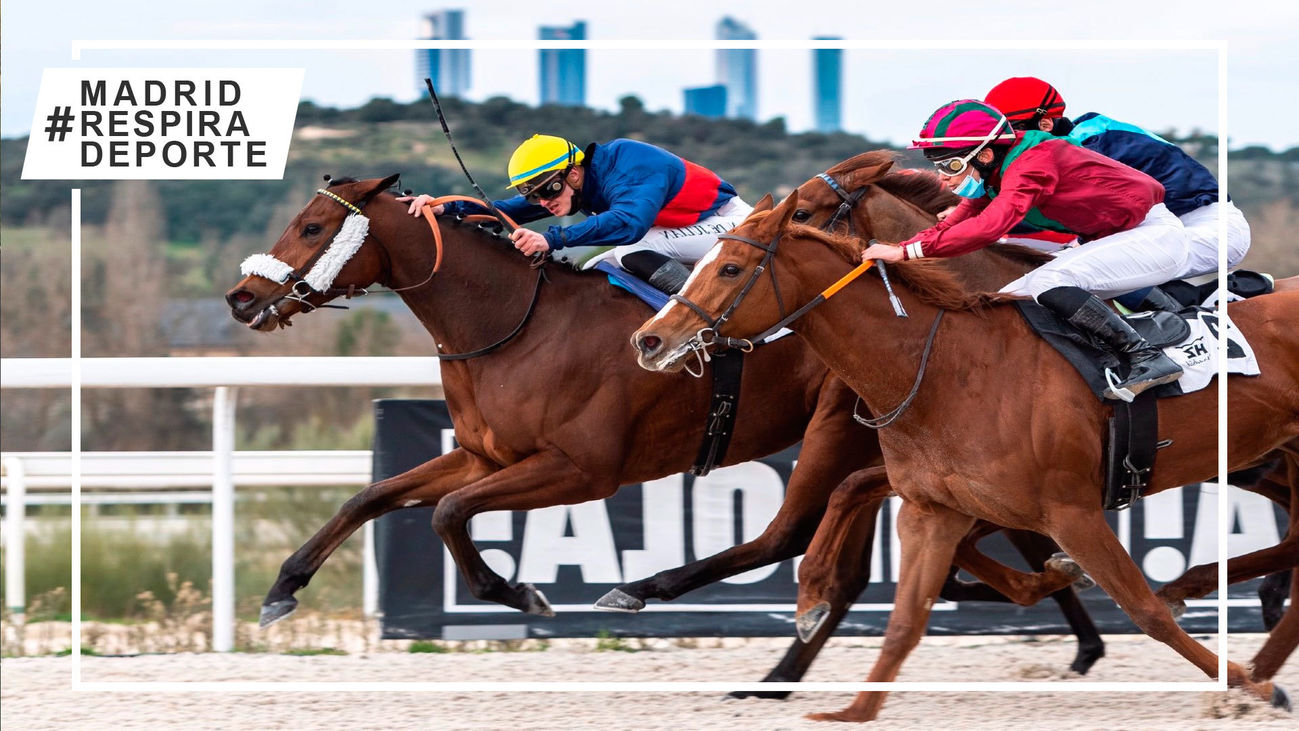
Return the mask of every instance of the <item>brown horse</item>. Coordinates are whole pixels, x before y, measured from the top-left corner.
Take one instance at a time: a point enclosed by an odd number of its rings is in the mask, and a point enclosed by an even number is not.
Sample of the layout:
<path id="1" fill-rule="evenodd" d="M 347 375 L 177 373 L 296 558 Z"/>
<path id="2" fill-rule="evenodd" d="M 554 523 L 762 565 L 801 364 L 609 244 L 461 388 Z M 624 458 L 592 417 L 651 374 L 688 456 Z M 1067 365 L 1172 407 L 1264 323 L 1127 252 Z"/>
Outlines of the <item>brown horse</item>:
<path id="1" fill-rule="evenodd" d="M 512 586 L 484 563 L 465 531 L 467 520 L 476 513 L 576 503 L 608 496 L 621 485 L 681 472 L 690 466 L 701 437 L 710 397 L 707 381 L 666 379 L 646 373 L 619 352 L 624 338 L 644 316 L 643 306 L 628 295 L 591 281 L 593 275 L 547 266 L 544 290 L 526 327 L 515 328 L 541 286 L 538 273 L 507 244 L 471 225 L 445 223 L 442 268 L 433 276 L 438 256 L 425 223 L 405 215 L 405 207 L 384 191 L 394 178 L 336 182 L 299 212 L 270 252 L 277 260 L 300 274 L 319 258 L 349 211 L 341 202 L 365 208 L 370 233 L 324 293 L 293 294 L 293 283 L 250 274 L 226 295 L 235 317 L 257 330 L 271 331 L 339 294 L 378 282 L 397 290 L 445 353 L 463 353 L 497 342 L 514 327 L 518 335 L 491 356 L 444 363 L 443 384 L 460 447 L 405 474 L 371 485 L 346 502 L 332 519 L 286 561 L 262 608 L 264 625 L 285 617 L 297 606 L 295 596 L 342 541 L 368 519 L 411 505 L 436 505 L 434 526 L 448 545 L 474 596 L 533 613 L 549 613 L 545 600 L 530 586 Z M 855 396 L 794 338 L 766 345 L 749 357 L 740 400 L 745 412 L 767 417 L 740 419 L 728 453 L 728 465 L 771 453 L 803 438 L 803 452 L 777 519 L 758 539 L 694 564 L 624 586 L 626 597 L 670 599 L 705 583 L 801 553 L 810 540 L 832 488 L 854 472 L 881 461 L 874 437 L 849 418 Z M 990 287 L 1020 275 L 1026 265 L 1008 257 L 970 258 L 970 272 L 984 266 Z M 810 661 L 819 643 L 773 673 L 773 679 L 796 680 Z M 589 388 L 565 395 L 553 388 L 558 373 L 585 374 Z M 1053 568 L 1034 589 L 1043 592 L 1066 588 L 1073 574 Z M 1102 653 L 1098 636 L 1081 649 L 1075 665 L 1082 672 Z M 917 229 L 933 218 L 913 206 L 895 204 Z M 866 582 L 844 586 L 845 605 Z M 1096 634 L 1083 612 L 1084 629 Z"/>
<path id="2" fill-rule="evenodd" d="M 1070 367 L 997 297 L 971 294 L 951 276 L 949 261 L 927 260 L 889 267 L 910 318 L 896 318 L 875 275 L 843 289 L 791 326 L 865 401 L 873 414 L 898 413 L 898 418 L 879 435 L 893 487 L 905 500 L 898 519 L 903 567 L 883 649 L 868 681 L 893 681 L 907 653 L 918 643 L 955 551 L 977 519 L 1048 534 L 1112 596 L 1141 630 L 1173 648 L 1211 677 L 1218 675 L 1218 658 L 1180 629 L 1106 524 L 1101 504 L 1104 424 L 1108 409 L 1095 399 Z M 831 236 L 790 222 L 800 203 L 795 192 L 773 211 L 757 212 L 698 265 L 682 293 L 698 310 L 670 303 L 632 337 L 642 366 L 655 371 L 677 368 L 680 355 L 698 342 L 699 314 L 731 313 L 725 323 L 715 325 L 715 337 L 750 338 L 786 315 L 783 303 L 808 303 L 858 261 L 861 240 Z M 1299 295 L 1284 293 L 1231 304 L 1231 317 L 1252 344 L 1264 373 L 1255 377 L 1229 379 L 1228 463 L 1232 470 L 1248 467 L 1278 449 L 1299 450 Z M 1159 402 L 1160 437 L 1173 441 L 1157 458 L 1148 493 L 1204 480 L 1216 475 L 1217 393 L 1210 389 Z M 866 691 L 845 711 L 819 717 L 861 721 L 876 718 L 886 693 Z M 1273 700 L 1273 684 L 1253 681 L 1240 665 L 1228 662 L 1228 684 Z M 917 364 L 923 361 L 923 382 L 917 380 Z"/>

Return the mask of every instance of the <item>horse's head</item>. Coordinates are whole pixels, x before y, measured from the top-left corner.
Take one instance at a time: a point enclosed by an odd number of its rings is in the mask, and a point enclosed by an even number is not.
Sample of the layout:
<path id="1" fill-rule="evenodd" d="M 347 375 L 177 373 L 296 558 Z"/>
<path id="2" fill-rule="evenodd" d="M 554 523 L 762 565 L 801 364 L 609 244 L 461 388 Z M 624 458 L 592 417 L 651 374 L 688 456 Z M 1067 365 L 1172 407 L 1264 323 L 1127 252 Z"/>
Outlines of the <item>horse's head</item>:
<path id="1" fill-rule="evenodd" d="M 344 293 L 350 293 L 374 283 L 382 273 L 382 255 L 376 246 L 362 246 L 369 236 L 369 221 L 361 211 L 371 199 L 395 183 L 398 175 L 361 181 L 332 181 L 327 189 L 320 190 L 297 215 L 284 231 L 269 253 L 250 256 L 241 267 L 244 278 L 225 295 L 234 318 L 257 330 L 268 331 L 290 325 L 290 318 L 299 311 L 310 311 Z"/>
<path id="2" fill-rule="evenodd" d="M 931 173 L 912 170 L 891 171 L 895 161 L 894 153 L 881 149 L 860 154 L 839 163 L 797 187 L 800 202 L 791 221 L 830 232 L 894 241 L 933 223 L 933 216 L 959 202 L 960 198 L 953 194 Z"/>
<path id="3" fill-rule="evenodd" d="M 654 317 L 633 334 L 631 341 L 637 351 L 639 364 L 648 370 L 677 372 L 688 366 L 688 356 L 701 357 L 710 348 L 720 344 L 747 349 L 752 345 L 746 340 L 782 319 L 795 307 L 811 299 L 797 284 L 778 277 L 776 254 L 780 244 L 780 236 L 801 204 L 797 189 L 773 209 L 770 195 L 763 198 L 749 217 L 731 232 L 723 235 L 705 257 L 698 262 L 682 290 Z"/>

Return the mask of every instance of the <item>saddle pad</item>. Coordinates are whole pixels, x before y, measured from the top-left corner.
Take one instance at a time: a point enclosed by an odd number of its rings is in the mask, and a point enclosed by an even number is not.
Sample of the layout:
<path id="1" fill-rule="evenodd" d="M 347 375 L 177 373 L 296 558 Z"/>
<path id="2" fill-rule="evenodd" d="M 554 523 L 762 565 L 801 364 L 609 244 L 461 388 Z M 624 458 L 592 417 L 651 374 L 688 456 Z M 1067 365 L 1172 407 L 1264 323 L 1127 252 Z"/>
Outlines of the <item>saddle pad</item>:
<path id="1" fill-rule="evenodd" d="M 655 311 L 662 309 L 669 300 L 668 295 L 611 262 L 606 260 L 596 264 L 593 268 L 606 274 L 610 283 L 631 293 L 643 301 Z"/>
<path id="2" fill-rule="evenodd" d="M 1228 342 L 1227 372 L 1242 375 L 1258 375 L 1260 371 L 1252 349 L 1225 314 L 1214 310 L 1188 308 L 1179 314 L 1185 322 L 1187 334 L 1176 343 L 1164 347 L 1164 352 L 1184 369 L 1184 375 L 1177 381 L 1157 387 L 1153 391 L 1159 398 L 1177 396 L 1204 388 L 1216 374 L 1218 338 L 1225 335 Z M 1103 399 L 1108 386 L 1104 370 L 1111 369 L 1122 378 L 1126 376 L 1126 365 L 1098 343 L 1060 319 L 1045 308 L 1029 300 L 1014 302 L 1027 324 L 1071 363 L 1097 397 Z M 1141 313 L 1138 318 L 1128 320 L 1144 334 L 1150 332 L 1149 325 L 1152 319 L 1148 313 Z"/>

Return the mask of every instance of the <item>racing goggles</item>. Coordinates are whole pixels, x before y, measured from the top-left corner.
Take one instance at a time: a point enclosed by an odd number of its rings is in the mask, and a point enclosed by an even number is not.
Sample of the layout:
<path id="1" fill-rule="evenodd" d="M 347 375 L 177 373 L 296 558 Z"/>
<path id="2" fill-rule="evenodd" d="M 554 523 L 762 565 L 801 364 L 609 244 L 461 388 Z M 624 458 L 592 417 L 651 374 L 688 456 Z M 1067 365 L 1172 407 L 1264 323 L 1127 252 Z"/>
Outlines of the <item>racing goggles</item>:
<path id="1" fill-rule="evenodd" d="M 977 146 L 965 156 L 955 156 L 931 161 L 938 173 L 943 176 L 954 177 L 960 175 L 967 169 L 974 158 L 986 147 L 986 143 Z"/>
<path id="2" fill-rule="evenodd" d="M 518 186 L 518 193 L 524 197 L 527 202 L 535 205 L 544 200 L 551 200 L 559 196 L 564 188 L 564 179 L 567 169 L 561 171 L 557 171 L 539 182 L 528 182 Z"/>

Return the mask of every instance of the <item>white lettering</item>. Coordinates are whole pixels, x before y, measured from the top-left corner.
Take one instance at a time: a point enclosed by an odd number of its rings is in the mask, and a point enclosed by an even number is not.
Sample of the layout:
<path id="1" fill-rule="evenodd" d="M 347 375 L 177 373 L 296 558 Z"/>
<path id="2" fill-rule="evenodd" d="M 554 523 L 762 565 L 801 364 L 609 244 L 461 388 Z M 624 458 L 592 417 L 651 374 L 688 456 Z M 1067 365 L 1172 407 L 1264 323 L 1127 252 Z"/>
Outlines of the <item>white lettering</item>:
<path id="1" fill-rule="evenodd" d="M 630 582 L 645 578 L 663 570 L 677 567 L 685 564 L 683 505 L 683 476 L 677 474 L 642 484 L 643 540 L 644 548 L 624 550 L 621 554 L 624 580 Z"/>
<path id="2" fill-rule="evenodd" d="M 721 469 L 695 481 L 693 489 L 693 548 L 695 556 L 700 558 L 710 556 L 740 543 L 753 540 L 764 530 L 779 509 L 784 493 L 784 485 L 778 473 L 770 466 L 755 461 Z M 777 563 L 754 569 L 723 580 L 728 583 L 739 584 L 755 583 L 771 576 L 778 568 Z M 736 541 L 734 499 L 736 492 L 741 496 L 740 535 Z"/>
<path id="3" fill-rule="evenodd" d="M 607 509 L 604 501 L 593 501 L 573 506 L 556 506 L 529 511 L 525 524 L 519 564 L 518 582 L 555 583 L 560 565 L 576 565 L 580 567 L 583 581 L 587 583 L 622 583 Z M 573 536 L 564 536 L 565 528 L 571 521 Z"/>

